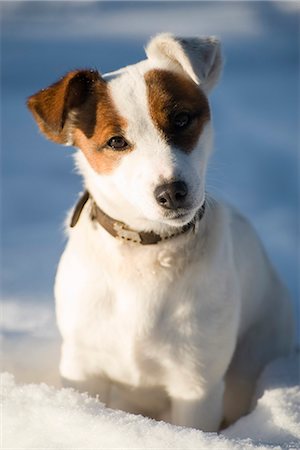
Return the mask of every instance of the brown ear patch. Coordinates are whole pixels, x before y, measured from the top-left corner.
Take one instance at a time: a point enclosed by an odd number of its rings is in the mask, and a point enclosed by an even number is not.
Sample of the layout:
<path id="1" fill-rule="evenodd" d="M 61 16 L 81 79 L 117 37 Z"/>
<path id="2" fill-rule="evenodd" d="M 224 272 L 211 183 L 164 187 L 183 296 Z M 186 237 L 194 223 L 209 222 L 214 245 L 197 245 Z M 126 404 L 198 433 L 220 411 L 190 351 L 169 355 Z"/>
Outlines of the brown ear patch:
<path id="1" fill-rule="evenodd" d="M 183 151 L 188 153 L 195 147 L 205 124 L 210 118 L 210 111 L 208 101 L 205 95 L 197 85 L 190 79 L 182 75 L 166 70 L 154 69 L 149 71 L 145 75 L 145 79 L 147 90 L 147 95 L 151 118 L 166 140 Z M 191 119 L 188 126 L 181 129 L 175 126 L 174 118 L 181 112 L 188 113 Z"/>
<path id="2" fill-rule="evenodd" d="M 47 88 L 40 91 L 29 98 L 27 104 L 39 126 L 40 130 L 50 139 L 58 143 L 65 144 L 69 142 L 71 126 L 75 125 L 83 131 L 88 136 L 92 136 L 96 121 L 97 89 L 98 84 L 106 84 L 97 71 L 89 70 L 79 70 L 70 72 L 60 80 Z"/>
<path id="3" fill-rule="evenodd" d="M 47 88 L 40 91 L 29 98 L 27 104 L 37 122 L 40 129 L 49 139 L 61 144 L 71 144 L 81 149 L 92 167 L 99 173 L 109 173 L 114 169 L 124 154 L 133 149 L 129 145 L 125 150 L 117 151 L 109 148 L 106 144 L 112 137 L 125 135 L 126 121 L 118 114 L 111 97 L 108 84 L 103 80 L 97 71 L 89 70 L 77 70 L 69 73 L 60 80 Z"/>
<path id="4" fill-rule="evenodd" d="M 96 111 L 99 94 L 98 95 L 99 86 L 105 86 L 106 82 L 102 79 L 97 71 L 80 71 L 69 82 L 65 96 L 65 101 L 62 119 L 62 127 L 63 127 L 70 111 L 75 111 L 75 121 L 74 125 L 81 129 L 87 137 L 91 137 L 94 133 L 96 122 Z"/>

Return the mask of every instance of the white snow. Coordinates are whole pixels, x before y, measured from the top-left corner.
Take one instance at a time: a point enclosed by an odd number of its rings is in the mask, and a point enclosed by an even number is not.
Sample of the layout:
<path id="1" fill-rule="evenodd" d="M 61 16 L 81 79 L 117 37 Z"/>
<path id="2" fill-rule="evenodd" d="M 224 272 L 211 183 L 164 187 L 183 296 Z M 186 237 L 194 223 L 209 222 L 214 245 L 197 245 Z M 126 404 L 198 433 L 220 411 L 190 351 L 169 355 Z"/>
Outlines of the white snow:
<path id="1" fill-rule="evenodd" d="M 2 448 L 29 449 L 170 449 L 241 449 L 266 449 L 299 448 L 300 444 L 300 388 L 297 384 L 297 366 L 299 362 L 296 357 L 279 361 L 270 365 L 262 377 L 260 387 L 264 392 L 253 412 L 219 435 L 215 433 L 204 433 L 198 430 L 183 428 L 118 411 L 114 411 L 85 394 L 80 394 L 70 389 L 58 390 L 45 384 L 16 384 L 13 375 L 4 372 L 1 377 L 3 401 L 2 436 Z"/>
<path id="2" fill-rule="evenodd" d="M 185 35 L 216 34 L 222 38 L 226 64 L 222 81 L 211 99 L 216 132 L 215 143 L 216 151 L 211 164 L 208 187 L 239 208 L 254 224 L 275 266 L 290 290 L 299 323 L 298 207 L 299 93 L 299 2 L 15 2 L 1 2 L 1 134 L 1 193 L 2 197 L 1 220 L 1 371 L 5 372 L 1 379 L 2 407 L 0 449 L 65 449 L 144 448 L 205 449 L 300 448 L 300 421 L 299 360 L 297 356 L 272 363 L 263 374 L 258 386 L 257 403 L 254 410 L 220 435 L 180 428 L 108 409 L 94 400 L 70 390 L 61 390 L 58 369 L 60 340 L 55 324 L 52 288 L 57 262 L 64 245 L 62 227 L 65 212 L 74 203 L 81 188 L 80 180 L 73 172 L 69 149 L 60 148 L 42 138 L 25 106 L 26 97 L 49 84 L 69 70 L 82 67 L 95 67 L 104 73 L 144 58 L 143 47 L 151 35 L 164 30 Z"/>
<path id="3" fill-rule="evenodd" d="M 296 448 L 300 446 L 300 400 L 299 369 L 300 365 L 299 354 L 295 354 L 293 357 L 277 360 L 270 364 L 265 370 L 258 383 L 256 399 L 257 403 L 251 414 L 242 418 L 229 428 L 224 431 L 224 435 L 232 439 L 251 439 L 254 443 L 275 444 L 287 448 Z"/>

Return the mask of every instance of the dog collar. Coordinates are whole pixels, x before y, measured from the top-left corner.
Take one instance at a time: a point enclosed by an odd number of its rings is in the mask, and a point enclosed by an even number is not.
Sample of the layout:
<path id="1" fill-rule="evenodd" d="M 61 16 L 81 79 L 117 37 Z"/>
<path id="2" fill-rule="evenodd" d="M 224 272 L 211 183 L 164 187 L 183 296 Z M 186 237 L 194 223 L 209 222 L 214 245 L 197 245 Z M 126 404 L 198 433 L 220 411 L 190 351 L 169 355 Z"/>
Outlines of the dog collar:
<path id="1" fill-rule="evenodd" d="M 195 227 L 196 223 L 202 219 L 205 211 L 205 201 L 192 221 L 182 227 L 177 231 L 171 234 L 161 235 L 154 232 L 140 232 L 133 230 L 124 223 L 110 217 L 102 210 L 99 207 L 92 198 L 87 190 L 85 191 L 76 205 L 73 213 L 70 225 L 73 229 L 77 223 L 80 217 L 82 211 L 87 201 L 91 198 L 92 202 L 91 212 L 90 216 L 92 221 L 96 221 L 110 234 L 114 237 L 122 240 L 141 244 L 142 245 L 152 245 L 162 241 L 165 241 L 183 234 L 189 230 Z"/>

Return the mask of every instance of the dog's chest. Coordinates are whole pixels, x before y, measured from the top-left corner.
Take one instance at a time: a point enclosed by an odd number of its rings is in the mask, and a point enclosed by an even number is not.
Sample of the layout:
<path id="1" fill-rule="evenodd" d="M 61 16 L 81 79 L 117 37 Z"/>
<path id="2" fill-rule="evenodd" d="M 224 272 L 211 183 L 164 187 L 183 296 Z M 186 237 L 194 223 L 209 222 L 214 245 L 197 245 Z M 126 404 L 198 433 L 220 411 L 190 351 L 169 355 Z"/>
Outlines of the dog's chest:
<path id="1" fill-rule="evenodd" d="M 80 276 L 84 275 L 85 293 L 77 298 L 77 312 L 74 317 L 73 329 L 78 343 L 84 350 L 85 358 L 91 373 L 101 373 L 118 382 L 134 385 L 152 385 L 162 381 L 164 369 L 163 358 L 164 353 L 169 358 L 179 330 L 177 321 L 182 314 L 182 286 L 186 285 L 185 278 L 186 257 L 184 251 L 177 253 L 170 245 L 148 249 L 142 248 L 134 249 L 124 246 L 115 253 L 110 253 L 110 259 L 103 247 L 101 254 L 95 254 L 84 260 L 84 268 L 79 266 L 80 275 L 73 274 L 72 279 L 79 282 Z M 187 306 L 184 314 L 192 314 Z"/>

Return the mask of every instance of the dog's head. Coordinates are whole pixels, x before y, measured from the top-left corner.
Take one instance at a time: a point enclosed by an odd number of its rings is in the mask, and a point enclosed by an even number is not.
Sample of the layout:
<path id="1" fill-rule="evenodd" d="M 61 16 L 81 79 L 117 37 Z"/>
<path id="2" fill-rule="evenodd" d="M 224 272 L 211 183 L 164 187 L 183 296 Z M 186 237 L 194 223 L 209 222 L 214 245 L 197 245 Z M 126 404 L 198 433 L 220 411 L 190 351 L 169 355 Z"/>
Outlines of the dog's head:
<path id="1" fill-rule="evenodd" d="M 77 161 L 88 188 L 96 200 L 108 213 L 132 226 L 136 225 L 148 230 L 169 225 L 176 227 L 190 222 L 204 201 L 205 175 L 208 157 L 212 146 L 211 116 L 207 95 L 217 81 L 221 70 L 221 58 L 219 41 L 213 37 L 181 39 L 168 34 L 161 34 L 152 39 L 146 49 L 147 59 L 141 62 L 104 76 L 93 70 L 80 70 L 71 72 L 59 81 L 29 98 L 28 105 L 41 130 L 50 139 L 63 145 L 73 145 L 78 148 Z"/>

